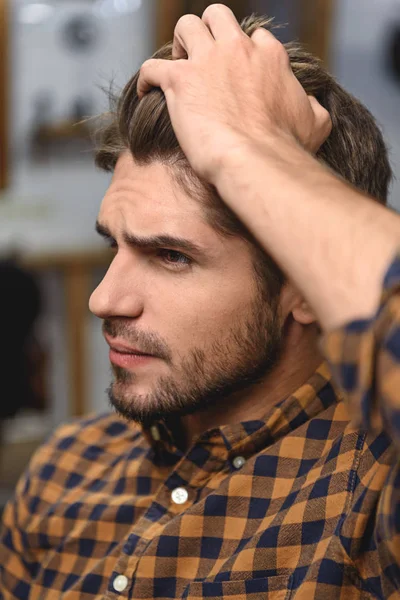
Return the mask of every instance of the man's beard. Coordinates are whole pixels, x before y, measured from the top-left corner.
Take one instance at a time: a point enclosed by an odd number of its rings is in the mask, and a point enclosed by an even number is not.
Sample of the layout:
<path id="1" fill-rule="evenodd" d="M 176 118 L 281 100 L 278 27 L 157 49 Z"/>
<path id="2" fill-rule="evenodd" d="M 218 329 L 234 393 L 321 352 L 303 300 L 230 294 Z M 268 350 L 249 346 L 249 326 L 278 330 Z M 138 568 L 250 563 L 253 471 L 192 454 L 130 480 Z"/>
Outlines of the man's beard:
<path id="1" fill-rule="evenodd" d="M 272 308 L 265 303 L 265 296 L 258 295 L 245 318 L 232 326 L 227 336 L 221 341 L 217 340 L 207 348 L 194 347 L 178 366 L 173 365 L 168 350 L 162 355 L 171 365 L 171 375 L 160 376 L 153 390 L 145 396 L 138 396 L 128 388 L 136 383 L 136 374 L 121 367 L 113 366 L 115 380 L 107 391 L 110 403 L 122 417 L 130 421 L 135 421 L 146 427 L 157 421 L 184 416 L 199 411 L 207 411 L 226 402 L 229 408 L 229 399 L 237 392 L 248 390 L 260 383 L 279 361 L 283 343 L 282 323 L 276 307 Z M 104 324 L 104 330 L 115 337 L 130 329 L 116 320 L 107 320 Z M 155 343 L 155 349 L 165 349 L 164 345 Z"/>

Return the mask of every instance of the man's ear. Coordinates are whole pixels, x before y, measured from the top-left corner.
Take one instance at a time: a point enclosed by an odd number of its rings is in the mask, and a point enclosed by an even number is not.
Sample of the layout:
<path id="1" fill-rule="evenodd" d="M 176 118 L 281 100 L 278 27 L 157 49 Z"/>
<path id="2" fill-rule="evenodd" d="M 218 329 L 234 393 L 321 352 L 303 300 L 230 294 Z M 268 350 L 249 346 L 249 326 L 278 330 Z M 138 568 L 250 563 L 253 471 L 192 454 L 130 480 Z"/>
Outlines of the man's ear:
<path id="1" fill-rule="evenodd" d="M 287 281 L 282 289 L 281 298 L 281 310 L 285 319 L 291 314 L 294 320 L 303 325 L 308 325 L 317 321 L 317 318 L 314 312 L 297 289 L 291 282 Z"/>
<path id="2" fill-rule="evenodd" d="M 313 311 L 308 304 L 303 298 L 297 305 L 293 308 L 292 313 L 294 320 L 303 325 L 308 325 L 316 322 L 317 320 L 316 316 Z"/>

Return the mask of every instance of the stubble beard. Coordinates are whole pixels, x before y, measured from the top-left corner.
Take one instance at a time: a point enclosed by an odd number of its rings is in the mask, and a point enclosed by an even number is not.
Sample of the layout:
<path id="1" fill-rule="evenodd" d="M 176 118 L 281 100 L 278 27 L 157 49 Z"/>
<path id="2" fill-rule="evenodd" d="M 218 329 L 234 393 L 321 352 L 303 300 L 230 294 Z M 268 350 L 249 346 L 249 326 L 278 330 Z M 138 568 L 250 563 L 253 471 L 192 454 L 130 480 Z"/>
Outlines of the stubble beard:
<path id="1" fill-rule="evenodd" d="M 206 411 L 225 403 L 229 406 L 228 401 L 235 393 L 250 390 L 265 379 L 268 374 L 278 362 L 281 354 L 283 340 L 282 325 L 277 308 L 266 307 L 265 298 L 258 297 L 254 302 L 246 318 L 232 328 L 223 341 L 215 341 L 207 350 L 195 346 L 177 367 L 171 364 L 171 376 L 160 376 L 153 390 L 145 396 L 135 394 L 132 390 L 136 380 L 136 374 L 122 367 L 113 366 L 115 380 L 107 391 L 110 404 L 122 417 L 130 421 L 134 421 L 148 428 L 152 423 L 174 417 L 180 417 L 200 411 Z"/>

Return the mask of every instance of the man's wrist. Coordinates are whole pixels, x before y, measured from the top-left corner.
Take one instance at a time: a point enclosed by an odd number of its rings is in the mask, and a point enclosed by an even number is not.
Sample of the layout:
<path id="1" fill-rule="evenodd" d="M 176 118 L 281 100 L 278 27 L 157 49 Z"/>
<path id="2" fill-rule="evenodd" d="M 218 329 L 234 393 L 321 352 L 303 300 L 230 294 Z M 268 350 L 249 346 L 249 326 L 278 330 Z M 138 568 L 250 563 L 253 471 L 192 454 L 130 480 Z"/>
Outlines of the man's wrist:
<path id="1" fill-rule="evenodd" d="M 223 197 L 228 181 L 234 186 L 248 181 L 249 175 L 258 171 L 265 174 L 270 169 L 280 171 L 288 176 L 291 172 L 295 172 L 302 163 L 315 160 L 292 136 L 281 134 L 265 136 L 261 141 L 242 139 L 235 140 L 215 164 L 213 172 L 209 174 L 209 179 Z"/>

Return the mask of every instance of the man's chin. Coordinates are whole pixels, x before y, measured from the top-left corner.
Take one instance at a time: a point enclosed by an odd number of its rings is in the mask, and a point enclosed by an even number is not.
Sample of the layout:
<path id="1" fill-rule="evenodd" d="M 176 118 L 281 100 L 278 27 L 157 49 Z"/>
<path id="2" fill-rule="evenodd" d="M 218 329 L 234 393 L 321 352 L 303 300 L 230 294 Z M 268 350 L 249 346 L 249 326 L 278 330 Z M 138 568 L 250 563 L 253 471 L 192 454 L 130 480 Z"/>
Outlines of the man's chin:
<path id="1" fill-rule="evenodd" d="M 143 395 L 135 394 L 135 398 L 131 395 L 123 393 L 124 390 L 118 385 L 116 390 L 115 383 L 107 390 L 110 405 L 120 416 L 129 421 L 134 421 L 146 429 L 156 422 L 163 421 L 169 418 L 174 417 L 178 418 L 201 410 L 201 406 L 193 406 L 178 403 L 174 405 L 170 402 L 165 401 L 163 404 L 161 397 L 157 403 L 150 395 Z"/>
<path id="2" fill-rule="evenodd" d="M 145 405 L 139 401 L 134 403 L 125 399 L 115 395 L 111 390 L 108 390 L 109 404 L 116 412 L 120 416 L 129 421 L 135 422 L 143 426 L 151 425 L 154 421 L 152 413 L 145 409 Z"/>

